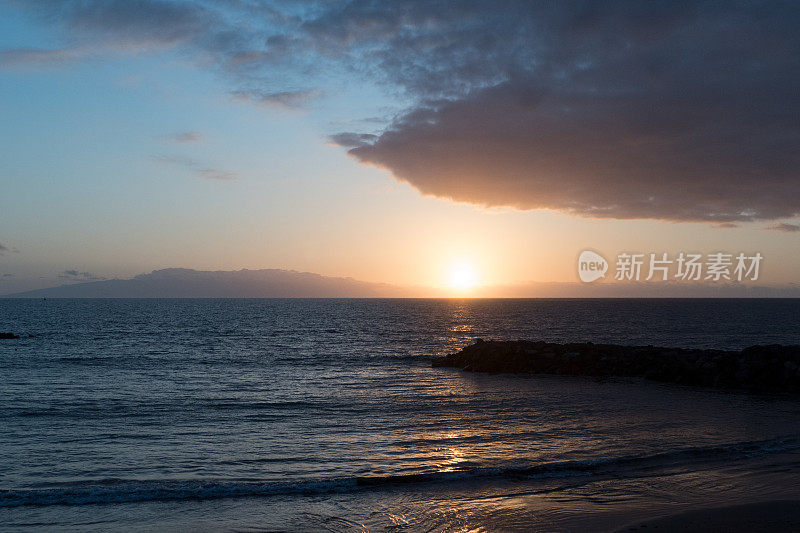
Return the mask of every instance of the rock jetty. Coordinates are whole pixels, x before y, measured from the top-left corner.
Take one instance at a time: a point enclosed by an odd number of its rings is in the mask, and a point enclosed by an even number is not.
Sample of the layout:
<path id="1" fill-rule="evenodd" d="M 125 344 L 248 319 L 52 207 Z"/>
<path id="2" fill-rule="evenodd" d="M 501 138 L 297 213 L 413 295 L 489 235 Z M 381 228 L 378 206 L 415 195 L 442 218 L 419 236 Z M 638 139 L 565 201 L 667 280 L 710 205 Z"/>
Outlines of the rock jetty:
<path id="1" fill-rule="evenodd" d="M 475 343 L 465 347 L 459 352 L 435 359 L 432 365 L 436 367 L 452 367 L 474 372 L 544 374 L 602 377 L 634 377 L 662 382 L 714 388 L 744 389 L 766 392 L 800 392 L 800 346 L 766 345 L 752 346 L 739 351 L 731 351 L 704 349 L 689 349 L 585 343 L 569 343 L 565 344 L 527 341 L 484 341 L 478 338 Z"/>

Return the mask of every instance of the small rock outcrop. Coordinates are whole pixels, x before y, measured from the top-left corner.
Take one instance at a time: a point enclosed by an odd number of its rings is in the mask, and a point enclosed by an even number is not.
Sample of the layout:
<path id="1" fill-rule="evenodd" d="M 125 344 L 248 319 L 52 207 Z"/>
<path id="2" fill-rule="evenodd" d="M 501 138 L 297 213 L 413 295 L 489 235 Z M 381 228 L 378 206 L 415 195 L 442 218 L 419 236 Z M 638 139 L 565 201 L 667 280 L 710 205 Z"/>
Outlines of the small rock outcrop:
<path id="1" fill-rule="evenodd" d="M 452 367 L 475 372 L 500 373 L 523 373 L 602 377 L 635 377 L 663 382 L 706 387 L 740 389 L 768 392 L 800 392 L 800 346 L 767 345 L 753 346 L 740 351 L 731 351 L 704 349 L 689 349 L 585 343 L 569 343 L 565 344 L 527 341 L 485 341 L 478 339 L 475 343 L 465 347 L 461 351 L 433 360 L 433 367 Z"/>
<path id="2" fill-rule="evenodd" d="M 0 332 L 0 339 L 17 339 L 20 337 L 12 332 Z"/>

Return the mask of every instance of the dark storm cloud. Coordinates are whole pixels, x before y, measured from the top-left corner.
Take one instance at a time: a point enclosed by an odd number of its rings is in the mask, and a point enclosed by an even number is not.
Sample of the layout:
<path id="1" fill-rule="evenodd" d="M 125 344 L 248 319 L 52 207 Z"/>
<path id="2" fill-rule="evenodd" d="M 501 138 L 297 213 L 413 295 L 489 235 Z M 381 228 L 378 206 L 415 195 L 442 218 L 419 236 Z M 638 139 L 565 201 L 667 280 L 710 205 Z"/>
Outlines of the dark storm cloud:
<path id="1" fill-rule="evenodd" d="M 734 221 L 793 216 L 800 205 L 800 152 L 794 149 L 800 139 L 797 128 L 779 109 L 792 97 L 786 94 L 773 101 L 757 101 L 754 94 L 724 100 L 722 94 L 663 94 L 656 104 L 645 94 L 603 94 L 571 88 L 559 92 L 539 85 L 534 79 L 512 80 L 471 94 L 467 97 L 417 108 L 400 119 L 375 140 L 349 150 L 360 161 L 389 169 L 396 177 L 417 187 L 422 193 L 489 206 L 510 206 L 523 209 L 546 208 L 563 210 L 587 216 L 684 220 Z"/>
<path id="2" fill-rule="evenodd" d="M 514 3 L 511 10 L 484 10 L 483 23 L 474 23 L 479 9 L 469 3 L 449 21 L 435 15 L 425 23 L 399 11 L 391 17 L 362 11 L 359 18 L 339 12 L 344 19 L 317 32 L 329 43 L 345 43 L 374 33 L 376 39 L 398 44 L 392 56 L 383 47 L 374 52 L 382 67 L 398 82 L 420 95 L 420 102 L 372 141 L 365 140 L 348 152 L 360 161 L 384 168 L 426 194 L 482 205 L 557 209 L 585 216 L 723 222 L 786 217 L 800 213 L 800 40 L 797 33 L 800 8 L 787 3 L 614 3 L 610 5 L 571 3 L 546 11 Z M 420 31 L 402 29 L 404 19 L 423 26 Z M 340 144 L 353 147 L 353 135 L 347 135 Z"/>
<path id="3" fill-rule="evenodd" d="M 556 209 L 584 216 L 730 222 L 791 217 L 800 213 L 800 119 L 800 5 L 791 2 L 621 1 L 617 2 L 439 1 L 380 2 L 376 1 L 260 3 L 241 0 L 169 1 L 165 0 L 37 1 L 17 3 L 64 29 L 70 43 L 121 48 L 175 47 L 236 80 L 235 97 L 263 106 L 303 107 L 320 94 L 317 89 L 294 91 L 281 69 L 293 68 L 300 77 L 334 68 L 380 83 L 409 102 L 407 110 L 380 132 L 344 133 L 331 137 L 361 162 L 384 168 L 423 193 L 479 205 Z"/>

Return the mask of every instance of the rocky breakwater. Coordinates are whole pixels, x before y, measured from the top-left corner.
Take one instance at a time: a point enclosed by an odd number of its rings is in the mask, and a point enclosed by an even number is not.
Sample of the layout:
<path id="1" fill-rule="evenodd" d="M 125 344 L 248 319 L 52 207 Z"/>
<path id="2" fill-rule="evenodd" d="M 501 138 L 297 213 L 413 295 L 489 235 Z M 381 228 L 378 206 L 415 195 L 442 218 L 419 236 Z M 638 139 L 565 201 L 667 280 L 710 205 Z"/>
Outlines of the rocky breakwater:
<path id="1" fill-rule="evenodd" d="M 475 343 L 465 347 L 461 351 L 433 360 L 433 367 L 452 367 L 475 372 L 531 374 L 546 374 L 601 377 L 631 377 L 686 385 L 771 392 L 800 392 L 800 346 L 764 345 L 754 346 L 738 351 L 668 348 L 649 346 L 629 346 L 587 343 L 569 343 L 565 344 L 527 341 L 485 341 L 478 339 Z"/>

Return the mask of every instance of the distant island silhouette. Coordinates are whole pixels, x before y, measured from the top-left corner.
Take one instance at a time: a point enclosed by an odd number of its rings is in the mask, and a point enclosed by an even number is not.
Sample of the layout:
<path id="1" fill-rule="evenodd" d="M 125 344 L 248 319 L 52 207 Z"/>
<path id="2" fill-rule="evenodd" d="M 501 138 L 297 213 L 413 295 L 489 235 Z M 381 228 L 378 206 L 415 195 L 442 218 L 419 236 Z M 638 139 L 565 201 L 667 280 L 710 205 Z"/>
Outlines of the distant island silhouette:
<path id="1" fill-rule="evenodd" d="M 389 284 L 371 283 L 347 278 L 322 276 L 318 274 L 290 270 L 272 269 L 225 271 L 203 271 L 179 268 L 169 268 L 138 275 L 131 279 L 116 279 L 75 283 L 5 295 L 3 297 L 24 298 L 220 298 L 321 297 L 326 298 L 349 297 L 401 297 L 410 295 L 407 290 Z"/>

